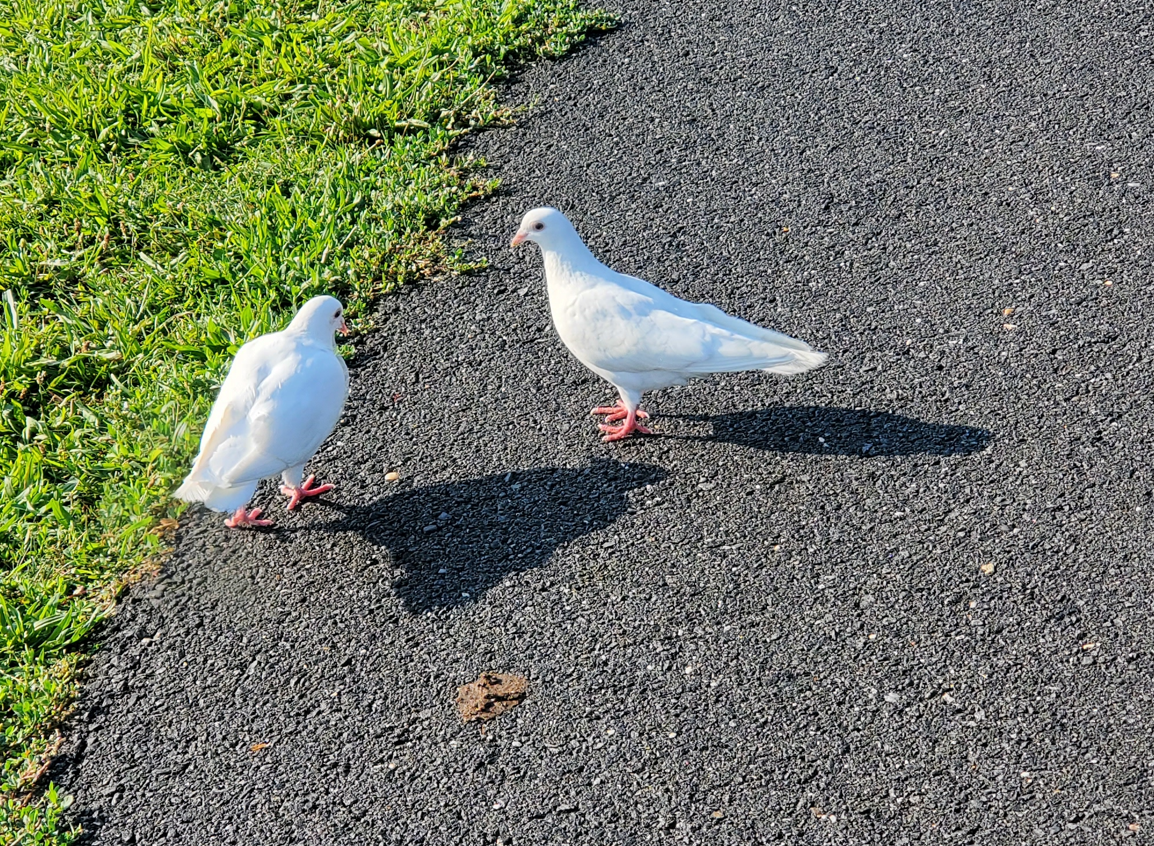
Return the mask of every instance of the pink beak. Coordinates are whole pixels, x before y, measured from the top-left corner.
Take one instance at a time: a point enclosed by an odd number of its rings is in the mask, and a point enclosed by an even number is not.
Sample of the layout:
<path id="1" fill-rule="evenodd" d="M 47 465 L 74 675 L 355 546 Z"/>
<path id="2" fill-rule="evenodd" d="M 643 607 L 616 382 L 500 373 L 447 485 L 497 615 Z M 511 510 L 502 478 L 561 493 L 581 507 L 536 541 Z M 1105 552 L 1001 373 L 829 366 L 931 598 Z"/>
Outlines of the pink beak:
<path id="1" fill-rule="evenodd" d="M 526 240 L 526 236 L 522 231 L 518 231 L 511 240 L 510 247 L 515 248 L 521 244 Z"/>
<path id="2" fill-rule="evenodd" d="M 343 317 L 341 324 L 338 328 L 338 332 L 343 336 L 347 336 L 350 331 Z"/>

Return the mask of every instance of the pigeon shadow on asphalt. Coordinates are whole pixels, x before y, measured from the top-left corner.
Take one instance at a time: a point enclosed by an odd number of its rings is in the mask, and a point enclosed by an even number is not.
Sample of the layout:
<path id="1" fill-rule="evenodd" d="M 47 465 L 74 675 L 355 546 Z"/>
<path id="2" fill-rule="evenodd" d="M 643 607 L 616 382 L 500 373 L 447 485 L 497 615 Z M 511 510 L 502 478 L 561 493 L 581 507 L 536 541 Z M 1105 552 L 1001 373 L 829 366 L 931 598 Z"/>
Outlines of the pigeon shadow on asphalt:
<path id="1" fill-rule="evenodd" d="M 800 406 L 752 410 L 716 415 L 661 415 L 665 417 L 711 422 L 713 435 L 684 436 L 672 435 L 667 437 L 731 443 L 773 452 L 827 455 L 853 455 L 865 457 L 925 454 L 940 456 L 968 455 L 983 450 L 993 439 L 993 433 L 979 428 L 929 422 L 887 412 L 837 407 Z"/>
<path id="2" fill-rule="evenodd" d="M 630 509 L 629 491 L 661 481 L 667 473 L 652 465 L 596 460 L 590 466 L 575 468 L 548 467 L 499 473 L 479 478 L 402 490 L 355 508 L 344 509 L 342 518 L 324 527 L 331 532 L 355 531 L 374 546 L 387 550 L 393 562 L 404 574 L 394 582 L 394 590 L 410 612 L 418 613 L 471 603 L 510 574 L 546 565 L 558 547 L 608 526 Z"/>

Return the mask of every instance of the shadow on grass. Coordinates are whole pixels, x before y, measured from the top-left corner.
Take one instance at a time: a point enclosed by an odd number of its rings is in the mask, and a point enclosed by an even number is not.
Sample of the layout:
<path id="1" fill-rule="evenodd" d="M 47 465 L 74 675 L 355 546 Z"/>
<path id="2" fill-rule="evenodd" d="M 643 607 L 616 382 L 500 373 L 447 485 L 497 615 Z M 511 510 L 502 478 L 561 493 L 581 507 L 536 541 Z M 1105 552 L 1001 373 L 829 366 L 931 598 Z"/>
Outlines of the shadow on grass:
<path id="1" fill-rule="evenodd" d="M 665 472 L 655 466 L 600 460 L 585 468 L 537 468 L 400 491 L 367 504 L 344 510 L 341 518 L 325 526 L 326 531 L 340 532 L 355 531 L 373 545 L 385 549 L 404 574 L 395 584 L 394 589 L 409 610 L 418 613 L 470 603 L 510 574 L 546 565 L 556 549 L 589 533 L 608 527 L 629 509 L 628 491 L 663 480 Z"/>
<path id="2" fill-rule="evenodd" d="M 896 456 L 923 454 L 942 456 L 967 455 L 984 449 L 994 438 L 991 432 L 978 428 L 929 422 L 886 412 L 833 407 L 798 406 L 745 411 L 713 416 L 699 415 L 661 415 L 670 418 L 710 422 L 713 427 L 713 435 L 687 436 L 670 435 L 664 437 L 724 442 L 773 452 L 827 455 Z"/>

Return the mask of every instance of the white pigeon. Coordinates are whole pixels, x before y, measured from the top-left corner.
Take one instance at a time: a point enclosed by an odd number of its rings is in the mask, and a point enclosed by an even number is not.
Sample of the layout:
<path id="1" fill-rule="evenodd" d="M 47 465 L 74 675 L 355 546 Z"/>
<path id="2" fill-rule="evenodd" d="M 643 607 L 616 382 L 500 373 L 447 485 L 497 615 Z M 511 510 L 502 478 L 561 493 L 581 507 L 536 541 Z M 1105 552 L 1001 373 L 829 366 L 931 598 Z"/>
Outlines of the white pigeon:
<path id="1" fill-rule="evenodd" d="M 286 329 L 263 335 L 243 345 L 238 351 L 212 409 L 194 465 L 174 497 L 190 502 L 202 502 L 212 510 L 233 513 L 224 523 L 231 528 L 272 525 L 272 520 L 260 519 L 261 509 L 245 510 L 260 480 L 280 474 L 284 484 L 280 491 L 290 498 L 289 511 L 305 498 L 318 496 L 333 489 L 329 484 L 313 487 L 314 475 L 301 484 L 304 466 L 334 429 L 348 394 L 348 369 L 336 349 L 334 333 L 348 334 L 342 303 L 330 296 L 317 296 L 303 306 Z"/>
<path id="2" fill-rule="evenodd" d="M 609 415 L 599 429 L 607 433 L 604 441 L 618 441 L 635 433 L 652 434 L 636 422 L 649 416 L 638 408 L 643 392 L 678 385 L 710 373 L 761 370 L 782 374 L 802 373 L 822 365 L 828 357 L 801 341 L 729 315 L 714 306 L 682 300 L 640 279 L 618 273 L 596 260 L 565 216 L 555 208 L 543 207 L 526 212 L 510 246 L 535 241 L 542 250 L 552 319 L 560 337 L 577 359 L 616 388 L 621 398 L 616 406 L 593 408 L 593 415 Z M 620 426 L 607 425 L 624 420 Z"/>

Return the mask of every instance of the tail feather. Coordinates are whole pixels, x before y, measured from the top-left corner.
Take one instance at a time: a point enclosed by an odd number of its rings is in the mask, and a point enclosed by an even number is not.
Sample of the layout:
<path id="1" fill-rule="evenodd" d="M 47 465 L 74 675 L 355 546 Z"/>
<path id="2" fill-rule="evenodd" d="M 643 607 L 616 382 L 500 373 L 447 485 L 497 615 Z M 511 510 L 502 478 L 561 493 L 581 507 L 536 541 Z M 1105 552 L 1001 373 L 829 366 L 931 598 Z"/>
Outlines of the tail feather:
<path id="1" fill-rule="evenodd" d="M 697 308 L 702 319 L 730 332 L 753 341 L 775 345 L 791 351 L 809 352 L 812 348 L 805 342 L 779 332 L 749 322 L 729 314 L 711 304 L 697 303 Z"/>
<path id="2" fill-rule="evenodd" d="M 190 476 L 173 494 L 175 498 L 188 502 L 200 502 L 213 511 L 230 512 L 247 503 L 251 498 L 257 486 L 257 481 L 247 482 L 233 486 L 219 484 L 205 478 L 195 479 Z"/>
<path id="3" fill-rule="evenodd" d="M 723 344 L 710 355 L 686 369 L 687 375 L 758 370 L 785 375 L 802 373 L 821 366 L 827 359 L 827 354 L 811 349 L 784 348 L 774 343 L 757 342 L 744 338 L 734 338 Z"/>
<path id="4" fill-rule="evenodd" d="M 771 372 L 783 375 L 789 375 L 803 373 L 820 367 L 828 360 L 828 354 L 810 349 L 808 350 L 789 350 L 791 358 L 787 362 L 763 368 L 767 372 Z"/>
<path id="5" fill-rule="evenodd" d="M 196 479 L 191 475 L 171 494 L 175 498 L 187 502 L 202 502 L 211 495 L 214 486 L 210 481 L 203 479 Z"/>
<path id="6" fill-rule="evenodd" d="M 785 375 L 801 373 L 820 367 L 829 358 L 826 354 L 815 350 L 805 342 L 779 332 L 765 328 L 728 314 L 711 304 L 695 304 L 702 318 L 731 335 L 732 343 L 723 345 L 718 361 L 712 363 L 716 371 L 759 370 Z"/>
<path id="7" fill-rule="evenodd" d="M 243 505 L 247 504 L 255 492 L 258 483 L 253 481 L 234 486 L 221 486 L 213 487 L 203 502 L 210 509 L 222 512 L 230 512 Z"/>
<path id="8" fill-rule="evenodd" d="M 198 453 L 191 468 L 182 483 L 172 495 L 175 498 L 188 502 L 203 502 L 217 484 L 208 470 L 208 461 L 209 453 L 203 450 Z"/>

